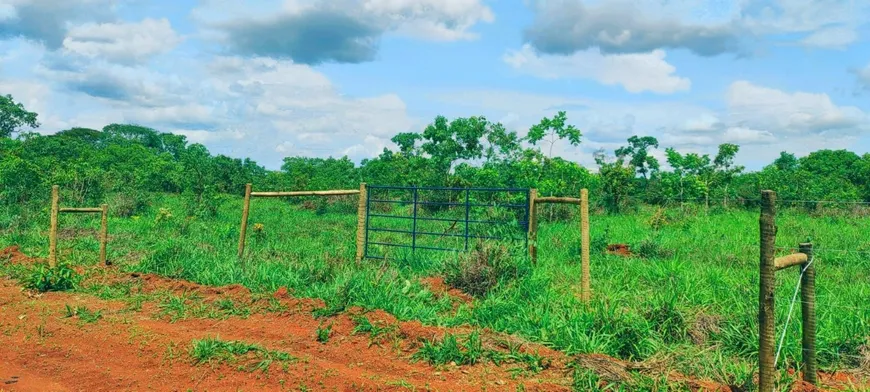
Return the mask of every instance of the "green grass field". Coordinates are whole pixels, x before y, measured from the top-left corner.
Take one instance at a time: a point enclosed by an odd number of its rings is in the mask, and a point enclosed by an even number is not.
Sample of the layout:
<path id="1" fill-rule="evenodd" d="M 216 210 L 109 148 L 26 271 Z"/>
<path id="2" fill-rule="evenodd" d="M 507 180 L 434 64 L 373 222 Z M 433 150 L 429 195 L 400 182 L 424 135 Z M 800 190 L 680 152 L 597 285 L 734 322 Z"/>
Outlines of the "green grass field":
<path id="1" fill-rule="evenodd" d="M 413 319 L 439 326 L 469 325 L 512 333 L 568 353 L 601 353 L 624 359 L 664 361 L 670 369 L 732 385 L 751 385 L 758 345 L 758 211 L 705 209 L 694 206 L 662 210 L 650 207 L 618 215 L 596 213 L 591 216 L 593 302 L 586 307 L 579 302 L 579 224 L 575 221 L 552 221 L 546 211 L 540 212 L 538 264 L 532 267 L 520 244 L 510 248 L 509 273 L 498 274 L 498 284 L 470 306 L 455 308 L 449 299 L 439 298 L 419 282 L 420 278 L 436 275 L 455 276 L 464 265 L 453 253 L 420 252 L 413 256 L 399 251 L 389 261 L 369 260 L 354 264 L 356 211 L 348 206 L 311 210 L 273 199 L 253 200 L 250 224 L 262 223 L 262 230 L 249 230 L 247 258 L 239 262 L 236 255 L 242 199 L 227 200 L 214 219 L 184 218 L 180 199 L 174 196 L 157 196 L 148 214 L 126 218 L 110 217 L 109 259 L 128 271 L 156 273 L 209 285 L 243 284 L 255 292 L 271 292 L 285 285 L 295 296 L 321 298 L 336 312 L 352 305 L 385 310 L 404 320 Z M 777 245 L 789 249 L 810 238 L 816 248 L 818 337 L 817 342 L 820 369 L 831 370 L 857 368 L 865 361 L 870 330 L 870 218 L 847 214 L 811 215 L 804 211 L 784 208 L 779 212 Z M 17 243 L 23 252 L 34 257 L 47 257 L 48 208 L 31 216 L 15 216 L 9 211 L 0 212 L 0 248 Z M 76 265 L 97 263 L 99 217 L 61 216 L 60 260 Z M 799 271 L 790 269 L 777 275 L 777 343 L 781 337 Z M 795 367 L 800 360 L 800 304 L 795 305 L 778 368 Z M 630 244 L 636 257 L 606 255 L 603 246 L 616 243 Z"/>

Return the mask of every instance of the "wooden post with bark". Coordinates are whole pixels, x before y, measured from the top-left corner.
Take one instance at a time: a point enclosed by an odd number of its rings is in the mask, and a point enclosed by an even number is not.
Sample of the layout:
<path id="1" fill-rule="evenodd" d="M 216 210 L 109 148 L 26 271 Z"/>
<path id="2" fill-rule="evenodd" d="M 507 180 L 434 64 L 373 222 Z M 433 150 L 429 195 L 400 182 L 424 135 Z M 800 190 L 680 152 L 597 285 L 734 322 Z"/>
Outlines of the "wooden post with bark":
<path id="1" fill-rule="evenodd" d="M 367 216 L 366 212 L 367 198 L 367 192 L 366 183 L 360 183 L 358 210 L 358 220 L 356 238 L 356 262 L 360 263 L 365 255 L 365 240 L 366 222 Z"/>
<path id="2" fill-rule="evenodd" d="M 775 275 L 777 271 L 797 266 L 800 278 L 802 325 L 802 350 L 803 380 L 813 385 L 818 385 L 815 341 L 816 337 L 815 288 L 815 269 L 813 265 L 813 248 L 811 243 L 799 243 L 799 253 L 779 257 L 775 257 L 776 226 L 776 193 L 766 189 L 762 194 L 762 200 L 760 220 L 760 281 L 759 306 L 759 392 L 773 392 L 775 384 L 775 343 L 774 339 L 775 325 Z"/>
<path id="3" fill-rule="evenodd" d="M 816 349 L 815 341 L 816 337 L 815 287 L 815 268 L 812 262 L 813 258 L 813 247 L 811 243 L 804 243 L 799 245 L 799 251 L 807 256 L 807 265 L 802 269 L 801 278 L 802 324 L 802 346 L 803 380 L 813 385 L 818 386 L 817 374 Z"/>
<path id="4" fill-rule="evenodd" d="M 775 268 L 775 244 L 776 228 L 775 224 L 776 210 L 775 204 L 776 200 L 776 192 L 769 190 L 762 191 L 760 223 L 760 262 L 759 305 L 759 392 L 773 392 L 774 386 L 774 334 L 775 314 L 774 310 Z"/>
<path id="5" fill-rule="evenodd" d="M 529 248 L 529 255 L 533 264 L 537 264 L 537 216 L 536 209 L 537 189 L 530 189 L 529 195 L 529 218 L 528 226 Z"/>
<path id="6" fill-rule="evenodd" d="M 591 299 L 590 268 L 590 248 L 589 218 L 588 189 L 582 189 L 580 195 L 581 237 L 581 300 L 586 303 Z"/>
<path id="7" fill-rule="evenodd" d="M 101 219 L 100 240 L 100 244 L 99 257 L 100 263 L 104 265 L 108 265 L 107 256 L 108 227 L 108 204 L 101 204 Z"/>
<path id="8" fill-rule="evenodd" d="M 53 269 L 57 264 L 57 233 L 58 225 L 59 203 L 59 185 L 53 185 L 52 188 L 51 198 L 50 217 L 49 244 L 49 264 Z"/>
<path id="9" fill-rule="evenodd" d="M 250 206 L 250 202 L 252 191 L 252 183 L 247 183 L 245 189 L 245 193 L 243 203 L 243 208 L 241 224 L 240 231 L 240 236 L 238 246 L 237 257 L 242 258 L 244 254 L 248 221 Z"/>

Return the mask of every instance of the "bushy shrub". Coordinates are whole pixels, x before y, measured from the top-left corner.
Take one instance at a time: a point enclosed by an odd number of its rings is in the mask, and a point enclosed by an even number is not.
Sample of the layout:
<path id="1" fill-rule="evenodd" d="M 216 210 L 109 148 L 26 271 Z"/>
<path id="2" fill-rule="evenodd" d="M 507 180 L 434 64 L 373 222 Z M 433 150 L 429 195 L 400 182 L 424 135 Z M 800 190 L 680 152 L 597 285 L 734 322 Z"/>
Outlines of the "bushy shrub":
<path id="1" fill-rule="evenodd" d="M 26 288 L 41 292 L 56 291 L 64 291 L 73 289 L 79 282 L 81 278 L 68 264 L 59 264 L 53 268 L 44 264 L 39 264 L 25 277 L 24 284 Z"/>
<path id="2" fill-rule="evenodd" d="M 516 279 L 529 273 L 530 269 L 529 259 L 523 252 L 513 251 L 512 247 L 506 244 L 489 241 L 480 241 L 468 252 L 461 254 L 457 257 L 448 261 L 445 266 L 445 279 L 448 284 L 467 293 L 477 297 L 481 297 L 486 295 L 501 282 L 511 279 Z"/>

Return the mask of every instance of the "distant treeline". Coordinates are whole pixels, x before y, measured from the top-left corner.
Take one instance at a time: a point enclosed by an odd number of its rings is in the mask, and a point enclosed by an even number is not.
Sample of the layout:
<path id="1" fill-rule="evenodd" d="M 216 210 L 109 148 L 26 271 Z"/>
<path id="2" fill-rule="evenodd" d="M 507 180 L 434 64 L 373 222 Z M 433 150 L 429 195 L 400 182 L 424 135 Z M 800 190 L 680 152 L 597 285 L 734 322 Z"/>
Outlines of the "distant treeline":
<path id="1" fill-rule="evenodd" d="M 575 146 L 581 144 L 582 132 L 569 124 L 564 111 L 533 126 L 525 137 L 483 117 L 448 119 L 440 116 L 420 133 L 401 133 L 392 137 L 396 150 L 385 149 L 380 155 L 357 165 L 347 158 L 286 157 L 280 171 L 267 170 L 252 160 L 213 155 L 202 144 L 189 144 L 185 137 L 135 125 L 111 124 L 101 130 L 74 128 L 47 136 L 21 130 L 38 127 L 37 114 L 28 112 L 10 96 L 0 96 L 0 205 L 20 205 L 46 198 L 53 183 L 63 186 L 65 199 L 74 204 L 100 204 L 110 195 L 131 214 L 145 206 L 148 193 L 164 192 L 185 194 L 190 202 L 189 214 L 213 213 L 222 194 L 242 194 L 246 183 L 255 183 L 257 190 L 313 190 L 358 188 L 360 181 L 372 184 L 466 187 L 536 187 L 541 195 L 574 196 L 587 187 L 595 199 L 614 211 L 637 202 L 659 204 L 686 199 L 712 203 L 743 199 L 756 200 L 761 189 L 775 189 L 781 199 L 870 201 L 870 154 L 860 155 L 844 150 L 819 150 L 799 159 L 786 152 L 759 172 L 748 172 L 732 162 L 740 147 L 733 144 L 720 144 L 716 156 L 682 153 L 667 147 L 668 171 L 649 152 L 660 147 L 655 137 L 631 136 L 624 146 L 612 152 L 599 151 L 595 155 L 598 173 L 552 154 L 552 145 L 560 140 Z"/>

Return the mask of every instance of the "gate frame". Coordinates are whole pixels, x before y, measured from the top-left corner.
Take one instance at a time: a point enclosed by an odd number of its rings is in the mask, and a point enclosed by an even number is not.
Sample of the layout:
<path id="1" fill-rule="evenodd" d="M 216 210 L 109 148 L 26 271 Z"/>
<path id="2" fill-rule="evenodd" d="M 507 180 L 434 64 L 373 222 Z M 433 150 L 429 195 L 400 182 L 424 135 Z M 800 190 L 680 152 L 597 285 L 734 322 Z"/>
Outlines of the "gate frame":
<path id="1" fill-rule="evenodd" d="M 101 213 L 101 225 L 99 241 L 100 242 L 99 259 L 101 264 L 108 265 L 107 258 L 107 234 L 108 228 L 107 224 L 108 204 L 103 204 L 98 208 L 63 208 L 59 206 L 59 185 L 52 185 L 50 217 L 49 242 L 49 264 L 51 268 L 57 267 L 57 237 L 59 213 Z"/>
<path id="2" fill-rule="evenodd" d="M 365 183 L 361 183 L 360 190 L 337 190 L 315 191 L 290 191 L 268 192 L 252 192 L 252 183 L 247 183 L 245 189 L 245 194 L 243 204 L 243 208 L 238 246 L 237 257 L 241 259 L 244 255 L 246 241 L 246 237 L 251 199 L 255 197 L 267 198 L 274 197 L 289 197 L 312 196 L 339 196 L 360 194 L 365 188 Z M 359 242 L 357 247 L 359 250 Z M 357 240 L 359 241 L 359 234 Z"/>
<path id="3" fill-rule="evenodd" d="M 376 215 L 376 217 L 391 217 L 399 219 L 413 219 L 413 226 L 411 231 L 403 230 L 390 230 L 412 235 L 412 245 L 375 243 L 377 245 L 410 248 L 414 251 L 418 248 L 445 251 L 463 252 L 469 249 L 469 238 L 493 238 L 491 237 L 469 235 L 469 223 L 487 223 L 487 221 L 481 221 L 471 220 L 469 216 L 471 206 L 489 206 L 470 203 L 470 192 L 515 193 L 524 192 L 529 205 L 501 204 L 492 205 L 510 208 L 517 208 L 522 207 L 526 214 L 526 221 L 520 221 L 528 226 L 532 223 L 531 210 L 534 189 L 525 188 L 508 188 L 462 187 L 390 186 L 372 185 L 365 189 L 361 188 L 360 207 L 358 233 L 358 262 L 363 258 L 382 259 L 386 257 L 370 256 L 368 252 L 371 208 L 371 202 L 394 203 L 406 203 L 413 204 L 414 210 L 411 217 L 401 216 L 386 216 Z M 418 232 L 416 226 L 417 220 L 431 220 L 435 218 L 418 218 L 417 213 L 419 204 L 433 205 L 464 206 L 465 210 L 465 227 L 463 236 L 465 240 L 464 249 L 457 249 L 422 247 L 416 245 L 417 234 L 434 235 L 439 237 L 454 236 L 461 236 L 422 232 Z M 419 190 L 444 191 L 461 191 L 465 193 L 465 199 L 464 203 L 442 202 L 420 202 L 419 197 Z M 371 189 L 396 190 L 413 190 L 413 201 L 402 200 L 397 201 L 369 199 Z M 531 246 L 529 235 L 531 229 L 527 229 L 525 239 L 527 246 Z M 362 228 L 364 232 L 361 250 L 359 234 Z M 460 222 L 464 219 L 449 219 L 449 221 Z"/>
<path id="4" fill-rule="evenodd" d="M 590 256 L 589 212 L 588 197 L 588 189 L 584 188 L 580 192 L 580 198 L 560 197 L 537 197 L 537 189 L 532 189 L 530 201 L 532 214 L 531 212 L 529 228 L 530 232 L 529 236 L 534 240 L 530 243 L 529 250 L 530 256 L 534 264 L 537 264 L 537 229 L 538 225 L 536 209 L 538 204 L 552 203 L 553 204 L 571 204 L 579 206 L 580 214 L 581 250 L 581 301 L 587 302 L 591 299 Z"/>

